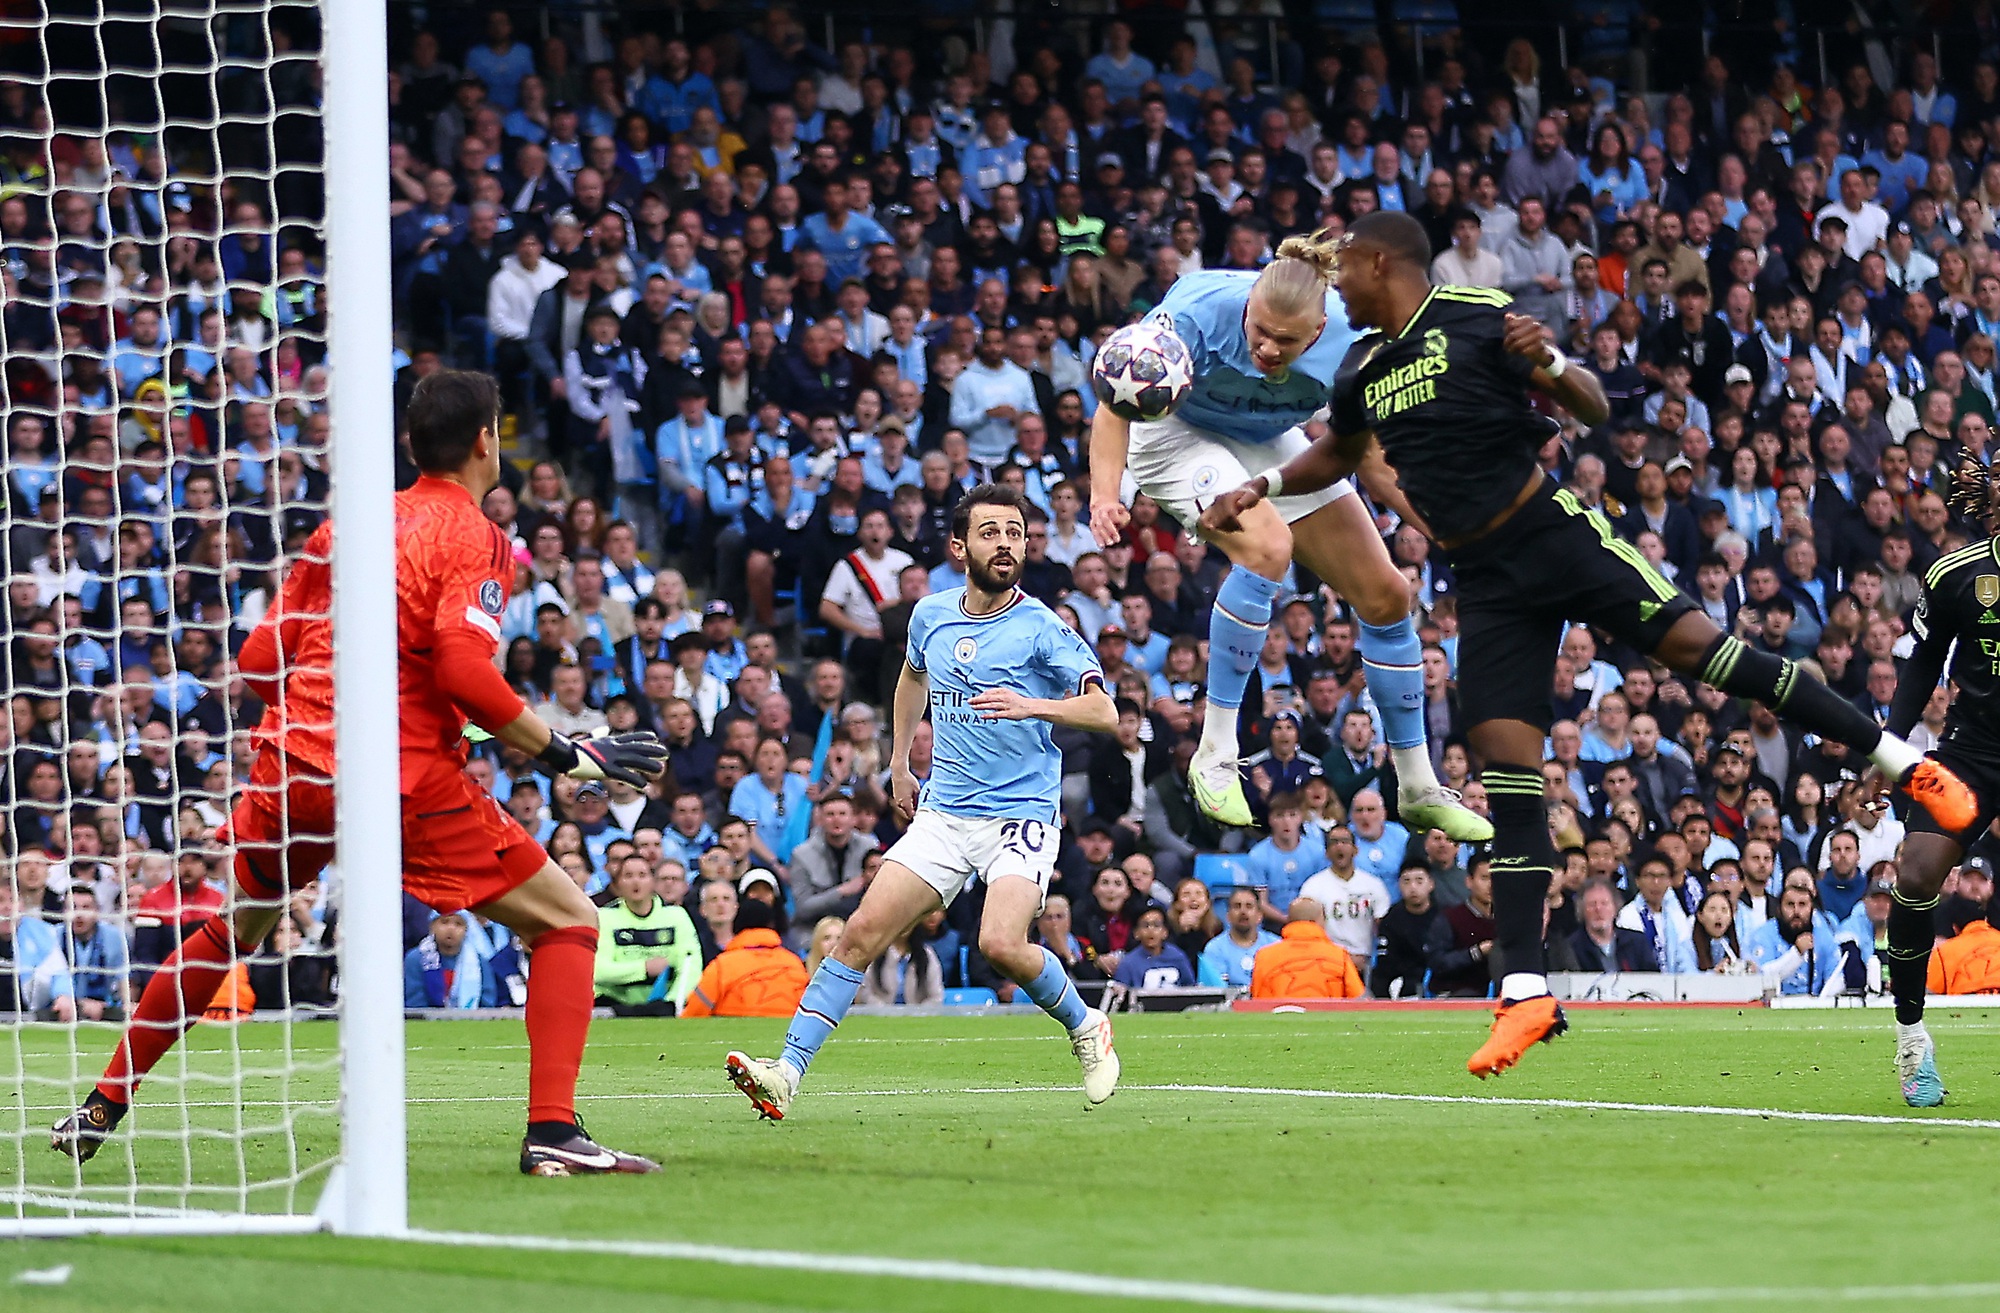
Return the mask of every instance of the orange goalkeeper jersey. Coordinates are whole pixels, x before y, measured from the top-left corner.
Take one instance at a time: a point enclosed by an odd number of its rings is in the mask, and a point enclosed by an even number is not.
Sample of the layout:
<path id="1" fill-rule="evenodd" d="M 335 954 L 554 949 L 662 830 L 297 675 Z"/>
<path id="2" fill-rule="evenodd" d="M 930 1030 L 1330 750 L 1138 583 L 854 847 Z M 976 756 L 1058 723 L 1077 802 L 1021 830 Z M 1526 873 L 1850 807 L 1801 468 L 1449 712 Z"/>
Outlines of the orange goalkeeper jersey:
<path id="1" fill-rule="evenodd" d="M 327 521 L 318 526 L 288 570 L 278 596 L 238 654 L 238 667 L 250 688 L 267 707 L 257 738 L 331 775 L 334 770 L 334 700 L 331 595 L 332 523 Z"/>
<path id="2" fill-rule="evenodd" d="M 1928 964 L 1927 992 L 1944 995 L 2000 994 L 2000 932 L 1983 919 L 1969 924 L 1956 936 L 1935 948 Z"/>
<path id="3" fill-rule="evenodd" d="M 426 476 L 396 496 L 396 536 L 401 746 L 406 790 L 442 757 L 463 762 L 466 751 L 463 732 L 468 715 L 485 729 L 497 730 L 527 709 L 491 663 L 502 639 L 499 619 L 507 604 L 515 569 L 511 544 L 501 530 L 484 516 L 465 486 Z"/>

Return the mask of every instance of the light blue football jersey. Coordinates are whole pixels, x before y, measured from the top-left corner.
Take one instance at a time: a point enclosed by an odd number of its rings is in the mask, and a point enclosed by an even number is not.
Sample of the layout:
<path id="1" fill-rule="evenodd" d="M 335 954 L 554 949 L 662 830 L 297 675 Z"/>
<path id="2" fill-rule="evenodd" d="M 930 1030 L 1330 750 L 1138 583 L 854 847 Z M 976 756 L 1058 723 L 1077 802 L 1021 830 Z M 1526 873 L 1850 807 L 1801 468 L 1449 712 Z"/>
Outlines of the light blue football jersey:
<path id="1" fill-rule="evenodd" d="M 1194 427 L 1247 443 L 1267 443 L 1308 420 L 1327 404 L 1338 367 L 1360 335 L 1348 322 L 1343 301 L 1330 287 L 1326 294 L 1327 323 L 1317 340 L 1279 378 L 1267 377 L 1253 365 L 1243 324 L 1248 297 L 1258 275 L 1253 271 L 1202 271 L 1179 278 L 1148 319 L 1170 327 L 1184 340 L 1193 360 L 1194 384 L 1173 416 Z"/>
<path id="2" fill-rule="evenodd" d="M 968 616 L 963 607 L 964 587 L 926 596 L 913 607 L 906 656 L 909 667 L 927 675 L 934 740 L 932 772 L 919 797 L 922 808 L 958 817 L 1055 821 L 1060 800 L 1061 756 L 1045 720 L 989 720 L 968 704 L 982 691 L 1006 687 L 1031 698 L 1063 698 L 1080 692 L 1091 679 L 1102 683 L 1102 669 L 1092 649 L 1047 607 L 1017 590 L 1011 604 L 989 616 Z"/>

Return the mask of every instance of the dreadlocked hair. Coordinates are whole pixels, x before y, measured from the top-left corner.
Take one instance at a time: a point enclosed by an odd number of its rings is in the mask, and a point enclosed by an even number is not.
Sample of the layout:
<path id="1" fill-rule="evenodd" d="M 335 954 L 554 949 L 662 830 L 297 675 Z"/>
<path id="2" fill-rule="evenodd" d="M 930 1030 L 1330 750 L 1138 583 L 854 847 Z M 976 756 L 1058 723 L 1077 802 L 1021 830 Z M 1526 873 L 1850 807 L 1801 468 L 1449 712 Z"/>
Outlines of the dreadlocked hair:
<path id="1" fill-rule="evenodd" d="M 1996 485 L 1991 471 L 1969 452 L 1964 454 L 1951 476 L 1946 497 L 1947 507 L 1958 517 L 1990 530 L 1991 522 L 2000 506 L 2000 485 Z"/>

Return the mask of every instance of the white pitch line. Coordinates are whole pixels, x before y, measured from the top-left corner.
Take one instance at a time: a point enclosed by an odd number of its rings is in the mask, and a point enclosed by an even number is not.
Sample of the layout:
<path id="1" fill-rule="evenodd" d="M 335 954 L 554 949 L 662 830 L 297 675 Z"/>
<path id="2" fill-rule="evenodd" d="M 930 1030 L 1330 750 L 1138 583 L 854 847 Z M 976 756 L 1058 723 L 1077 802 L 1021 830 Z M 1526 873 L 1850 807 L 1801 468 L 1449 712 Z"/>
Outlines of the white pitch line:
<path id="1" fill-rule="evenodd" d="M 1622 1291 L 1494 1292 L 1432 1294 L 1414 1297 L 1449 1304 L 1462 1300 L 1511 1309 L 1530 1307 L 1667 1306 L 1745 1301 L 1814 1304 L 1830 1302 L 1964 1300 L 2000 1298 L 2000 1282 L 1920 1285 L 1813 1288 L 1754 1287 L 1626 1290 Z"/>
<path id="2" fill-rule="evenodd" d="M 1707 1116 L 1814 1123 L 2000 1129 L 2000 1119 L 1967 1118 L 1819 1112 L 1770 1108 L 1564 1099 L 1171 1083 L 1120 1086 L 1125 1092 L 1194 1093 L 1256 1097 L 1279 1097 L 1360 1102 L 1391 1102 Z M 908 1096 L 973 1096 L 1030 1094 L 1077 1094 L 1077 1087 L 1066 1085 L 1018 1085 L 973 1087 L 812 1091 L 811 1101 Z M 580 1095 L 585 1102 L 673 1100 L 733 1100 L 742 1096 L 734 1091 L 667 1091 Z M 222 1108 L 289 1107 L 302 1111 L 331 1111 L 334 1105 L 319 1101 L 247 1101 L 241 1104 L 217 1101 L 162 1106 Z M 522 1102 L 519 1095 L 415 1096 L 404 1100 L 411 1105 Z M 68 1111 L 68 1105 L 30 1106 L 29 1111 Z"/>
<path id="3" fill-rule="evenodd" d="M 1930 1118 L 1895 1115 L 1811 1112 L 1768 1108 L 1662 1104 L 1611 1101 L 1346 1091 L 1216 1085 L 1174 1084 L 1122 1087 L 1135 1090 L 1195 1092 L 1252 1096 L 1277 1096 L 1319 1099 L 1513 1107 L 1536 1107 L 1569 1110 L 1717 1116 L 1766 1120 L 1875 1125 L 1947 1126 L 1970 1129 L 2000 1129 L 2000 1119 Z"/>
<path id="4" fill-rule="evenodd" d="M 1299 1313 L 1469 1313 L 1477 1304 L 1431 1302 L 1431 1297 L 1413 1298 L 1310 1294 L 1221 1285 L 1118 1277 L 1054 1269 L 1011 1267 L 940 1260 L 916 1260 L 732 1247 L 676 1242 L 561 1239 L 544 1237 L 417 1230 L 406 1237 L 415 1242 L 478 1248 L 602 1254 L 760 1268 L 1030 1290 L 1100 1298 L 1169 1302 Z"/>

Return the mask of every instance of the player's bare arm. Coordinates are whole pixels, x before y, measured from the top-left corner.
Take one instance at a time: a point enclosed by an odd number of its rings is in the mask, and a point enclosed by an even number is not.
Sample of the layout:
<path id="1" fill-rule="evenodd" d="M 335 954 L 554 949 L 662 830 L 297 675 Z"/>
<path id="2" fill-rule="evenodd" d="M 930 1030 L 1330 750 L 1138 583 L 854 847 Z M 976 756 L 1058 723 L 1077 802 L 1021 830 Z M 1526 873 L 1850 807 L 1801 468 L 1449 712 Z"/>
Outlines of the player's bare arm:
<path id="1" fill-rule="evenodd" d="M 1505 316 L 1506 328 L 1503 341 L 1506 351 L 1534 362 L 1537 366 L 1530 379 L 1531 385 L 1557 402 L 1588 426 L 1602 425 L 1609 417 L 1609 406 L 1600 381 L 1591 371 L 1559 365 L 1556 349 L 1547 342 L 1542 324 L 1528 316 L 1509 313 Z"/>
<path id="2" fill-rule="evenodd" d="M 1354 476 L 1377 506 L 1393 511 L 1400 519 L 1413 525 L 1427 538 L 1434 537 L 1427 523 L 1412 507 L 1402 489 L 1397 473 L 1389 464 L 1377 441 L 1371 444 Z"/>
<path id="3" fill-rule="evenodd" d="M 909 757 L 917 725 L 922 721 L 928 703 L 929 687 L 926 675 L 906 663 L 899 678 L 893 701 L 893 734 L 891 756 L 891 776 L 892 798 L 897 813 L 906 825 L 914 816 L 918 799 L 919 785 L 909 767 Z"/>
<path id="4" fill-rule="evenodd" d="M 1323 490 L 1361 469 L 1371 448 L 1377 447 L 1372 431 L 1341 435 L 1330 431 L 1302 453 L 1279 468 L 1276 475 L 1284 494 L 1303 494 Z M 1227 533 L 1241 531 L 1241 515 L 1272 494 L 1272 476 L 1260 474 L 1236 489 L 1221 494 L 1202 515 L 1200 524 L 1207 533 Z"/>
<path id="5" fill-rule="evenodd" d="M 1116 732 L 1118 719 L 1114 701 L 1101 684 L 1093 682 L 1081 693 L 1062 699 L 1041 699 L 1028 697 L 1010 689 L 1001 688 L 989 689 L 974 696 L 968 705 L 989 719 L 1010 720 L 1040 719 L 1057 726 L 1107 734 Z"/>
<path id="6" fill-rule="evenodd" d="M 1109 406 L 1100 405 L 1093 418 L 1090 441 L 1091 530 L 1100 547 L 1119 540 L 1130 517 L 1129 509 L 1120 501 L 1120 491 L 1127 462 L 1130 439 L 1130 422 L 1114 413 Z"/>

